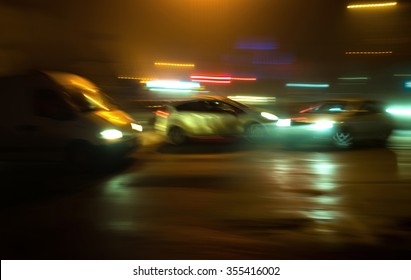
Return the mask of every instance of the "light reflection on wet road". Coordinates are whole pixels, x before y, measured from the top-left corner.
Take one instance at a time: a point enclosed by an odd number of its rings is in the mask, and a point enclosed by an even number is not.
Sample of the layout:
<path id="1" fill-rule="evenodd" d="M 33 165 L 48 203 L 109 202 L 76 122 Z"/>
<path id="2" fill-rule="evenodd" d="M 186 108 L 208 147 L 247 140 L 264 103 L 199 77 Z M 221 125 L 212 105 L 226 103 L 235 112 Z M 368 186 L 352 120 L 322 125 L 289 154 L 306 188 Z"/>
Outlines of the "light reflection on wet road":
<path id="1" fill-rule="evenodd" d="M 410 136 L 399 135 L 392 137 L 389 148 L 368 148 L 344 151 L 313 147 L 290 151 L 274 146 L 247 147 L 233 144 L 195 144 L 181 148 L 160 144 L 145 146 L 135 154 L 134 160 L 116 170 L 102 174 L 83 176 L 68 174 L 54 166 L 2 167 L 7 179 L 3 183 L 1 245 L 2 259 L 246 259 L 373 259 L 408 258 L 411 251 L 411 147 Z M 15 176 L 17 171 L 22 172 L 22 176 Z"/>

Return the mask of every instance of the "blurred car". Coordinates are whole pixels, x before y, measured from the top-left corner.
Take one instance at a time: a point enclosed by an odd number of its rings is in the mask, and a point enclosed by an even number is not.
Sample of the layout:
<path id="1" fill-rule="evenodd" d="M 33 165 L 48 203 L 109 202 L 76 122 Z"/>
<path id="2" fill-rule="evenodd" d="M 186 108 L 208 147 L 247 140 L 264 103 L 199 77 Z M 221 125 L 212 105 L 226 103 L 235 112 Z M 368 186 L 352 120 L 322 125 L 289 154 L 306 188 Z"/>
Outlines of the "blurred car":
<path id="1" fill-rule="evenodd" d="M 340 99 L 330 99 L 314 103 L 309 107 L 302 110 L 297 114 L 288 119 L 280 119 L 277 123 L 278 133 L 283 143 L 288 146 L 294 146 L 306 143 L 328 143 L 340 148 L 351 148 L 355 144 L 366 141 L 371 141 L 381 144 L 385 144 L 393 129 L 393 122 L 390 116 L 385 111 L 384 103 L 374 100 L 359 98 L 342 98 Z"/>
<path id="2" fill-rule="evenodd" d="M 140 143 L 138 133 L 142 131 L 142 126 L 128 115 L 113 104 L 111 99 L 105 94 L 93 83 L 87 79 L 71 73 L 51 71 L 36 71 L 25 74 L 0 77 L 3 105 L 0 111 L 0 122 L 3 132 L 0 142 L 0 160 L 9 161 L 67 161 L 72 165 L 80 168 L 89 166 L 103 159 L 120 158 L 137 149 Z"/>
<path id="3" fill-rule="evenodd" d="M 155 122 L 154 127 L 156 131 L 165 136 L 172 143 L 178 145 L 185 143 L 188 139 L 216 139 L 238 137 L 242 137 L 249 141 L 253 142 L 266 139 L 274 133 L 278 117 L 272 113 L 254 108 L 225 97 L 211 96 L 200 96 L 184 101 L 167 105 L 163 108 L 155 112 Z"/>

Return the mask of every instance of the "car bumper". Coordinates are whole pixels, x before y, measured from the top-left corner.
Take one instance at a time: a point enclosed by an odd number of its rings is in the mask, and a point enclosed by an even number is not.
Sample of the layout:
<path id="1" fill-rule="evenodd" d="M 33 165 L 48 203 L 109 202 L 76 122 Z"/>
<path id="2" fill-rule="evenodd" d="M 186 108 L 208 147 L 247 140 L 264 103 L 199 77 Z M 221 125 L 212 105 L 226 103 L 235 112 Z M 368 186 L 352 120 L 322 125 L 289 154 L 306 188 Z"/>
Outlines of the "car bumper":
<path id="1" fill-rule="evenodd" d="M 278 130 L 275 124 L 271 123 L 267 124 L 262 124 L 264 127 L 268 137 L 273 138 L 271 137 L 276 137 L 278 133 L 277 130 Z"/>
<path id="2" fill-rule="evenodd" d="M 122 139 L 124 140 L 120 141 L 98 145 L 97 148 L 100 154 L 104 157 L 118 157 L 125 156 L 131 153 L 137 149 L 140 145 L 140 141 L 138 137 L 129 137 L 126 139 Z"/>
<path id="3" fill-rule="evenodd" d="M 276 138 L 282 141 L 305 142 L 327 142 L 332 140 L 332 136 L 335 132 L 335 128 L 323 129 L 315 129 L 308 127 L 300 127 L 298 126 L 294 127 L 276 127 Z"/>

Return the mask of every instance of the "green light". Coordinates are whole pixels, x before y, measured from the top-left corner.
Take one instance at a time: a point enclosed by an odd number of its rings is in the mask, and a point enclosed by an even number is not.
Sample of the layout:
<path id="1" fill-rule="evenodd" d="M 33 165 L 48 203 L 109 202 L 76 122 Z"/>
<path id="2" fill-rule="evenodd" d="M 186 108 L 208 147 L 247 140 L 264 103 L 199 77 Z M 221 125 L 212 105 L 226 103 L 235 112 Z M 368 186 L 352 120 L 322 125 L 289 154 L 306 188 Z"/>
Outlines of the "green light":
<path id="1" fill-rule="evenodd" d="M 286 87 L 291 87 L 314 88 L 328 88 L 329 86 L 329 84 L 319 84 L 303 83 L 288 83 L 287 82 Z"/>

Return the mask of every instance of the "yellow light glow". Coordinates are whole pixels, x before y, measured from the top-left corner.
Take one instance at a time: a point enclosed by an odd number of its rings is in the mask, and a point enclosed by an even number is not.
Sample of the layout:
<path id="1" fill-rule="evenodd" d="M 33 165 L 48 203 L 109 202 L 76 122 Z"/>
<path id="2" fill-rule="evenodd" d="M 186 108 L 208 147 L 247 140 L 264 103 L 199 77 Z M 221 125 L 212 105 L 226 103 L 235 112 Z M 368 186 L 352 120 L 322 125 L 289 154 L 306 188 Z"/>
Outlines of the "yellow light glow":
<path id="1" fill-rule="evenodd" d="M 349 51 L 344 53 L 347 55 L 378 55 L 391 54 L 394 52 L 390 51 Z"/>
<path id="2" fill-rule="evenodd" d="M 103 118 L 109 120 L 110 122 L 123 125 L 128 123 L 125 118 L 121 116 L 116 113 L 108 111 L 101 111 L 97 114 Z"/>
<path id="3" fill-rule="evenodd" d="M 264 103 L 275 102 L 277 98 L 273 97 L 257 96 L 226 96 L 229 98 L 239 102 L 252 103 Z"/>
<path id="4" fill-rule="evenodd" d="M 102 108 L 103 108 L 108 111 L 109 111 L 109 108 L 108 108 L 93 98 L 86 94 L 84 94 L 85 97 L 90 100 L 94 103 L 98 105 Z"/>
<path id="5" fill-rule="evenodd" d="M 159 66 L 174 67 L 186 67 L 190 68 L 191 67 L 195 67 L 195 64 L 187 63 L 175 63 L 159 62 L 154 62 L 155 66 Z"/>
<path id="6" fill-rule="evenodd" d="M 117 77 L 118 79 L 131 80 L 137 80 L 141 79 L 137 77 L 125 76 L 121 76 Z"/>
<path id="7" fill-rule="evenodd" d="M 143 84 L 148 82 L 149 81 L 155 80 L 158 78 L 150 77 L 152 78 L 148 77 L 141 77 L 125 76 L 120 76 L 116 78 L 119 78 L 117 79 L 124 80 L 136 80 Z"/>
<path id="8" fill-rule="evenodd" d="M 257 79 L 258 78 L 250 77 L 231 77 L 231 80 L 246 81 L 256 81 Z"/>
<path id="9" fill-rule="evenodd" d="M 84 89 L 88 90 L 92 92 L 97 92 L 97 90 L 86 85 L 80 82 L 74 81 L 76 80 L 71 80 L 72 84 L 79 86 Z"/>
<path id="10" fill-rule="evenodd" d="M 374 8 L 389 7 L 396 6 L 397 4 L 397 2 L 387 2 L 385 3 L 378 3 L 362 4 L 358 4 L 348 5 L 347 8 L 350 9 L 370 8 Z"/>

